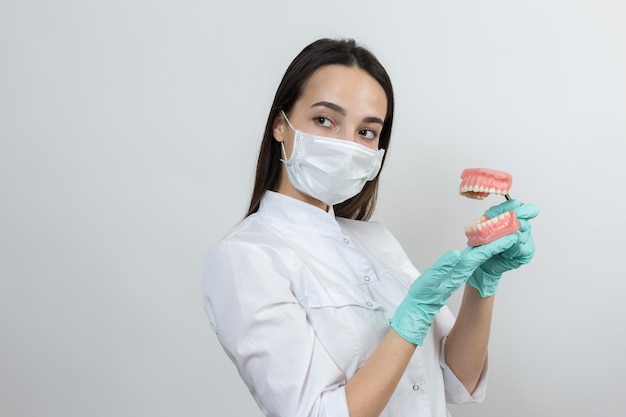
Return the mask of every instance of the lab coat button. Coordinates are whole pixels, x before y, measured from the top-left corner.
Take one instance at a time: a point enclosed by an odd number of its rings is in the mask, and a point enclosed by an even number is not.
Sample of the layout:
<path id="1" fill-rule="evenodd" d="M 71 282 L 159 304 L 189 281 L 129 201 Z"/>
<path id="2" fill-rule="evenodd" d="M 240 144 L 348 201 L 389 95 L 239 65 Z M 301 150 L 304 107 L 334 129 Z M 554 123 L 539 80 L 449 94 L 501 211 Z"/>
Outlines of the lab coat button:
<path id="1" fill-rule="evenodd" d="M 351 241 L 347 238 L 344 238 L 343 241 L 345 244 L 349 244 L 350 242 Z"/>
<path id="2" fill-rule="evenodd" d="M 370 277 L 366 275 L 365 277 L 364 275 L 364 280 L 366 281 L 370 281 Z"/>
<path id="3" fill-rule="evenodd" d="M 370 301 L 367 301 L 366 304 L 368 307 L 372 307 L 373 305 L 374 304 Z"/>
<path id="4" fill-rule="evenodd" d="M 414 391 L 418 391 L 420 388 L 421 387 L 417 384 L 414 384 L 412 388 L 413 388 Z"/>

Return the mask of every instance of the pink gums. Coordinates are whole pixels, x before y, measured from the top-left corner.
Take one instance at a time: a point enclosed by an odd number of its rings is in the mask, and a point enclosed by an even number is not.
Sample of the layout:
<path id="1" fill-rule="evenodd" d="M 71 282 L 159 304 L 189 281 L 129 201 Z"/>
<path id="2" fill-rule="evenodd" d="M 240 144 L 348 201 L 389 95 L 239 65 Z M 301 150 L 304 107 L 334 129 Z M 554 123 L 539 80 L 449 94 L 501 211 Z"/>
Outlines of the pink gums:
<path id="1" fill-rule="evenodd" d="M 484 200 L 489 194 L 496 193 L 506 195 L 510 189 L 512 184 L 512 176 L 506 172 L 482 168 L 468 168 L 463 171 L 461 175 L 462 180 L 459 189 L 460 194 L 469 198 Z"/>
<path id="2" fill-rule="evenodd" d="M 521 228 L 515 212 L 511 210 L 500 215 L 493 219 L 489 219 L 486 215 L 466 226 L 465 233 L 468 239 L 467 246 L 480 246 L 491 242 L 499 238 L 515 232 Z"/>

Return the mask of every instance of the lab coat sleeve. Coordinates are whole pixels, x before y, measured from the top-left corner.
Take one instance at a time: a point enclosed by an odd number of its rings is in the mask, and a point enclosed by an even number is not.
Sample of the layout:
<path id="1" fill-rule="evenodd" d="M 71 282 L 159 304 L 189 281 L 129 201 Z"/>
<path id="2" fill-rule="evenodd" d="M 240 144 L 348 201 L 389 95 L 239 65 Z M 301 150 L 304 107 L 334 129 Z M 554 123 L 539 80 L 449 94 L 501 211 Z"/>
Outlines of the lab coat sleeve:
<path id="1" fill-rule="evenodd" d="M 204 289 L 204 305 L 213 328 L 224 350 L 236 366 L 240 375 L 264 414 L 273 417 L 307 416 L 312 417 L 349 417 L 344 388 L 346 379 L 317 338 L 307 319 L 306 314 L 291 290 L 291 281 L 286 277 L 289 272 L 276 260 L 286 255 L 274 253 L 272 247 L 240 241 L 226 241 L 222 242 L 205 257 L 203 277 Z"/>

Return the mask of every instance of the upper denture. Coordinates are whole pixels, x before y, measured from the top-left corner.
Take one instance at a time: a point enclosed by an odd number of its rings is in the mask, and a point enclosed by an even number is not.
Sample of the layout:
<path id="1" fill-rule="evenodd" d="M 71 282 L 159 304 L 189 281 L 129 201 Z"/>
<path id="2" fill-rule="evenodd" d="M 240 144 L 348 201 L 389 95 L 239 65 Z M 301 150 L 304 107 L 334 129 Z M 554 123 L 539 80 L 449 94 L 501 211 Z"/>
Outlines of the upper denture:
<path id="1" fill-rule="evenodd" d="M 508 193 L 512 184 L 512 176 L 506 172 L 483 168 L 468 168 L 463 171 L 461 175 L 462 180 L 459 189 L 460 194 L 473 199 L 484 199 L 490 194 L 499 194 L 504 195 Z"/>

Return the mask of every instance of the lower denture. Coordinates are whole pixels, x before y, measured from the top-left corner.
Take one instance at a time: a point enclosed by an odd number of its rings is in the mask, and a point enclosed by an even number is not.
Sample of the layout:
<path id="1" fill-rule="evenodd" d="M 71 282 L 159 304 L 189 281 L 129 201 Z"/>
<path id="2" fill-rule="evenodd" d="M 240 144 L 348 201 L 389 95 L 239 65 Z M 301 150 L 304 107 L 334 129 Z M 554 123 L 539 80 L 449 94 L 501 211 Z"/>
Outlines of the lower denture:
<path id="1" fill-rule="evenodd" d="M 520 228 L 519 222 L 514 211 L 510 210 L 491 219 L 485 215 L 473 222 L 469 224 L 465 227 L 465 233 L 468 239 L 467 246 L 480 246 L 491 242 L 499 238 L 515 232 Z"/>

